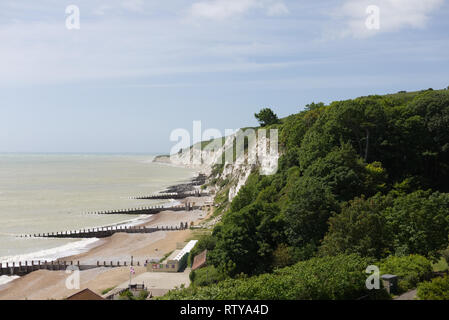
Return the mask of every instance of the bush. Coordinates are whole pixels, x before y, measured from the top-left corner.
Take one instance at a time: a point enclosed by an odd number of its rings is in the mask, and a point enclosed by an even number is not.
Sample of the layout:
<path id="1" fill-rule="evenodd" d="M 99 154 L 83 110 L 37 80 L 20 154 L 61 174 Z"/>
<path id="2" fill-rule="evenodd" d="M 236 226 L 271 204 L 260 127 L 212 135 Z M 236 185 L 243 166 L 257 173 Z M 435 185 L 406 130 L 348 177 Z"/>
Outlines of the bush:
<path id="1" fill-rule="evenodd" d="M 343 205 L 341 213 L 330 218 L 329 221 L 329 231 L 322 242 L 320 253 L 324 255 L 333 255 L 345 253 L 347 254 L 356 253 L 362 256 L 370 256 L 378 259 L 385 258 L 388 254 L 386 249 L 388 246 L 388 236 L 385 231 L 385 220 L 381 214 L 387 205 L 387 201 L 381 197 L 376 196 L 369 199 L 357 198 Z"/>
<path id="2" fill-rule="evenodd" d="M 442 258 L 444 258 L 444 259 L 447 263 L 449 266 L 449 247 L 447 248 L 441 252 Z"/>
<path id="3" fill-rule="evenodd" d="M 188 261 L 188 266 L 192 266 L 195 256 L 196 256 L 206 250 L 210 251 L 214 249 L 216 244 L 216 240 L 213 236 L 209 235 L 203 235 L 199 237 L 198 242 L 195 247 L 191 250 Z"/>
<path id="4" fill-rule="evenodd" d="M 119 296 L 119 300 L 146 300 L 149 294 L 146 290 L 143 290 L 139 292 L 137 296 L 133 294 L 130 290 L 124 290 Z"/>
<path id="5" fill-rule="evenodd" d="M 384 260 L 380 265 L 381 274 L 391 274 L 399 276 L 398 289 L 399 293 L 405 292 L 417 287 L 418 283 L 429 280 L 432 274 L 432 265 L 430 261 L 424 257 L 419 255 L 410 255 L 401 257 L 391 256 Z"/>
<path id="6" fill-rule="evenodd" d="M 101 294 L 104 295 L 108 293 L 114 289 L 116 287 L 112 287 L 108 288 L 102 291 Z"/>
<path id="7" fill-rule="evenodd" d="M 205 287 L 190 287 L 186 289 L 171 291 L 161 299 L 185 300 L 290 300 L 336 300 L 357 299 L 362 297 L 375 298 L 386 298 L 384 290 L 367 291 L 365 269 L 373 262 L 354 254 L 352 255 L 341 255 L 333 257 L 317 258 L 302 262 L 290 267 L 280 269 L 270 274 L 265 274 L 249 278 L 230 279 Z"/>
<path id="8" fill-rule="evenodd" d="M 212 284 L 217 283 L 226 279 L 226 276 L 222 273 L 221 273 L 213 266 L 208 266 L 191 272 L 190 275 L 190 281 L 191 279 L 193 285 L 196 286 L 206 286 Z"/>
<path id="9" fill-rule="evenodd" d="M 421 300 L 449 300 L 449 276 L 445 276 L 444 278 L 438 278 L 434 279 L 430 282 L 420 283 L 418 287 L 418 298 Z"/>
<path id="10" fill-rule="evenodd" d="M 280 244 L 273 253 L 273 264 L 272 264 L 274 268 L 283 268 L 292 265 L 300 260 L 300 253 L 298 248 L 293 247 L 289 247 L 285 244 Z"/>
<path id="11" fill-rule="evenodd" d="M 399 252 L 403 254 L 419 254 L 431 258 L 435 258 L 439 256 L 439 252 L 448 247 L 449 219 L 448 211 L 449 205 L 449 194 L 436 192 L 420 190 L 403 196 L 397 197 L 394 201 L 394 205 L 384 211 L 387 227 L 387 232 L 393 236 L 392 245 L 393 245 L 392 252 Z"/>

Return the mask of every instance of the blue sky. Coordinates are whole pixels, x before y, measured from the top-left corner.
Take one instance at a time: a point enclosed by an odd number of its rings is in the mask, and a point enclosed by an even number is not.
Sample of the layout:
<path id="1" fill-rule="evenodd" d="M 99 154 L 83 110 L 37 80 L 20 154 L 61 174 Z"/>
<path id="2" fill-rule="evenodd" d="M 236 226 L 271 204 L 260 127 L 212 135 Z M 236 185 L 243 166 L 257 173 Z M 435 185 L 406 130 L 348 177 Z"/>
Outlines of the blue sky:
<path id="1" fill-rule="evenodd" d="M 155 1 L 131 0 L 1 0 L 0 5 L 0 152 L 168 152 L 175 143 L 169 141 L 170 132 L 178 127 L 192 130 L 192 120 L 202 120 L 203 129 L 216 128 L 222 131 L 256 124 L 253 114 L 262 107 L 271 106 L 281 117 L 297 112 L 310 102 L 326 102 L 366 95 L 429 88 L 446 88 L 449 84 L 449 5 L 447 0 L 338 0 L 326 1 L 286 0 L 188 0 Z M 370 4 L 380 7 L 380 30 L 370 30 L 365 27 L 366 9 Z M 80 9 L 80 30 L 67 30 L 65 7 L 74 4 Z"/>

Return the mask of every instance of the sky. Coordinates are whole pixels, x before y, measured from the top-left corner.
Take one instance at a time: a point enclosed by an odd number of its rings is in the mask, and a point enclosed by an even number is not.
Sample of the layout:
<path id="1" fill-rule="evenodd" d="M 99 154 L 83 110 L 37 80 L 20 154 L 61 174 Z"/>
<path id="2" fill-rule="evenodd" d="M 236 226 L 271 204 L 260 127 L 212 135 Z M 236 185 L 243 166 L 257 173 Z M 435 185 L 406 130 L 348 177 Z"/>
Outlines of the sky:
<path id="1" fill-rule="evenodd" d="M 203 130 L 215 128 L 224 134 L 225 130 L 256 125 L 254 113 L 265 107 L 270 107 L 281 117 L 298 112 L 311 102 L 328 102 L 372 94 L 380 94 L 431 88 L 437 89 L 449 87 L 449 0 L 173 0 L 168 1 L 140 0 L 1 0 L 0 5 L 0 152 L 167 153 L 176 142 L 170 140 L 170 132 L 180 127 L 192 132 L 193 121 L 201 121 Z M 70 4 L 79 9 L 79 29 L 66 27 L 77 21 L 73 11 L 65 11 Z"/>

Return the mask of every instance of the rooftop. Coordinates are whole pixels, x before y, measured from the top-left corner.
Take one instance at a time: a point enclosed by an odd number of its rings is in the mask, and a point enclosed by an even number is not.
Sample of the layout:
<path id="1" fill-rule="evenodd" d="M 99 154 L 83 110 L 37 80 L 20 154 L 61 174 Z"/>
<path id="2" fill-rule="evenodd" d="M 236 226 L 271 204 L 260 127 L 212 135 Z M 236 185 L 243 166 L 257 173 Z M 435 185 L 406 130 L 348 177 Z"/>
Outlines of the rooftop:
<path id="1" fill-rule="evenodd" d="M 198 240 L 192 240 L 181 250 L 177 253 L 177 255 L 172 259 L 168 259 L 171 260 L 180 261 L 183 257 L 193 249 L 196 244 L 197 244 Z"/>

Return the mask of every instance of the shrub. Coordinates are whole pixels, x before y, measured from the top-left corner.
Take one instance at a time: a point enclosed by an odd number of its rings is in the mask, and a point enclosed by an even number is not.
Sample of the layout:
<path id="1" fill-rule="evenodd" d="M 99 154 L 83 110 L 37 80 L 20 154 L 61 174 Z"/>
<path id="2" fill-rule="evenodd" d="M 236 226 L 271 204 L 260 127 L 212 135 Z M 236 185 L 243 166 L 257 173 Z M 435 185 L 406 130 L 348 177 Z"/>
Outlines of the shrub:
<path id="1" fill-rule="evenodd" d="M 203 235 L 199 237 L 198 242 L 195 247 L 191 250 L 188 261 L 188 266 L 192 266 L 195 256 L 196 256 L 206 250 L 210 251 L 214 249 L 216 244 L 216 240 L 213 236 L 209 235 Z"/>
<path id="2" fill-rule="evenodd" d="M 419 255 L 410 255 L 401 257 L 391 256 L 384 260 L 380 265 L 381 274 L 393 274 L 399 276 L 398 288 L 399 292 L 405 292 L 416 287 L 419 282 L 429 280 L 432 274 L 432 265 L 430 261 L 424 257 Z"/>
<path id="3" fill-rule="evenodd" d="M 441 250 L 447 248 L 448 244 L 449 222 L 448 210 L 449 206 L 449 194 L 436 192 L 419 190 L 415 192 L 396 198 L 392 207 L 388 208 L 384 211 L 384 216 L 386 220 L 388 233 L 393 236 L 392 244 L 394 251 L 404 254 L 419 254 L 431 258 L 436 258 Z"/>
<path id="4" fill-rule="evenodd" d="M 138 293 L 137 296 L 133 294 L 130 290 L 124 290 L 119 296 L 119 300 L 146 300 L 149 294 L 146 290 L 143 290 Z"/>
<path id="5" fill-rule="evenodd" d="M 191 281 L 194 286 L 206 286 L 212 284 L 217 283 L 226 279 L 226 276 L 222 273 L 221 273 L 213 266 L 208 266 L 191 272 L 190 277 Z"/>
<path id="6" fill-rule="evenodd" d="M 120 292 L 119 299 L 120 300 L 134 300 L 134 296 L 130 290 L 126 290 L 121 293 Z"/>
<path id="7" fill-rule="evenodd" d="M 353 255 L 341 255 L 333 257 L 317 258 L 298 263 L 293 266 L 277 270 L 272 273 L 248 278 L 230 279 L 205 287 L 191 287 L 181 290 L 173 290 L 161 299 L 188 300 L 255 300 L 336 300 L 355 299 L 363 297 L 374 298 L 386 297 L 384 290 L 368 291 L 366 287 L 366 267 L 373 263 L 369 260 L 353 253 Z"/>
<path id="8" fill-rule="evenodd" d="M 388 235 L 385 231 L 385 220 L 381 213 L 387 205 L 387 201 L 380 197 L 373 197 L 367 200 L 363 198 L 356 198 L 343 205 L 341 213 L 330 218 L 329 221 L 329 231 L 322 243 L 320 250 L 321 254 L 326 255 L 333 255 L 345 253 L 347 254 L 356 253 L 362 256 L 368 256 L 380 259 L 389 256 L 386 249 L 388 246 Z"/>
<path id="9" fill-rule="evenodd" d="M 449 247 L 447 248 L 441 252 L 442 258 L 444 258 L 444 259 L 447 263 L 448 265 L 449 263 Z"/>
<path id="10" fill-rule="evenodd" d="M 281 268 L 285 267 L 290 266 L 299 261 L 300 259 L 299 255 L 298 253 L 299 249 L 294 247 L 289 247 L 285 244 L 280 244 L 273 253 L 273 264 L 272 264 L 274 268 Z"/>
<path id="11" fill-rule="evenodd" d="M 421 300 L 449 300 L 449 276 L 445 276 L 444 278 L 438 278 L 434 279 L 430 282 L 420 283 L 418 287 L 418 298 Z"/>
<path id="12" fill-rule="evenodd" d="M 140 291 L 137 297 L 134 298 L 137 300 L 146 300 L 149 295 L 148 291 L 144 290 L 143 290 L 141 291 Z"/>
<path id="13" fill-rule="evenodd" d="M 108 288 L 102 291 L 101 294 L 104 295 L 108 293 L 114 289 L 116 287 L 112 287 Z"/>

